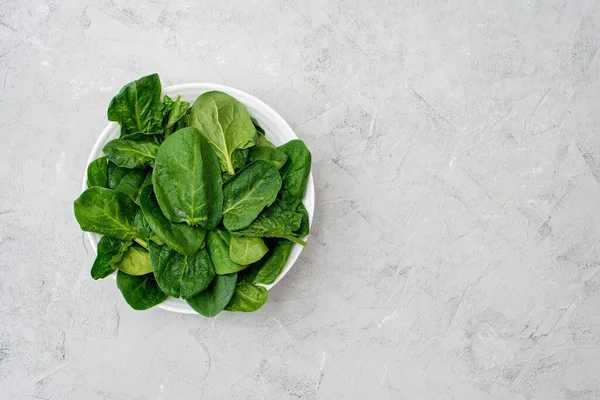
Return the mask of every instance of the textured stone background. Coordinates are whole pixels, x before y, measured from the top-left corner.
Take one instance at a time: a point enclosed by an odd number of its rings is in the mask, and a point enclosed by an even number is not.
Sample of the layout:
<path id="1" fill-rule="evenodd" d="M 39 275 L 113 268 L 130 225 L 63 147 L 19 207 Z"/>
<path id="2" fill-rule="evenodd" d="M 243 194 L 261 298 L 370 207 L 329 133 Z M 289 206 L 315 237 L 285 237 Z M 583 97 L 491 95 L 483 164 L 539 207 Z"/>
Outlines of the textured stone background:
<path id="1" fill-rule="evenodd" d="M 7 0 L 0 5 L 0 399 L 443 399 L 596 399 L 600 397 L 600 111 L 600 3 L 596 1 L 301 1 L 261 1 Z M 105 109 L 110 99 L 126 81 L 157 71 L 166 85 L 199 81 L 228 84 L 258 96 L 279 111 L 312 150 L 317 199 L 313 237 L 292 272 L 271 292 L 269 302 L 255 314 L 224 314 L 213 320 L 161 311 L 133 312 L 122 299 L 113 280 L 93 282 L 88 273 L 94 255 L 72 216 L 72 202 L 78 195 L 88 153 L 106 122 Z"/>

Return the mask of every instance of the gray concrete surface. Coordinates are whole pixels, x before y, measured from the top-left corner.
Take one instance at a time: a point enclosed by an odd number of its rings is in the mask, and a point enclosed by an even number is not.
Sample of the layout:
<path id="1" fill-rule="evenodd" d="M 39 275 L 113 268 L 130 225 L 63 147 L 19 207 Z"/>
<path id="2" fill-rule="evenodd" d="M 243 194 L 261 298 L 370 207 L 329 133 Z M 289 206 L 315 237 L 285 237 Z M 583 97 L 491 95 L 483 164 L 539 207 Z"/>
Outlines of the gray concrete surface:
<path id="1" fill-rule="evenodd" d="M 238 1 L 8 0 L 0 3 L 0 399 L 457 399 L 600 399 L 600 109 L 600 3 L 596 1 L 271 1 Z M 157 71 L 165 84 L 204 81 L 228 84 L 256 95 L 277 109 L 312 149 L 317 198 L 313 238 L 292 272 L 271 293 L 267 305 L 254 314 L 225 314 L 213 320 L 161 311 L 134 312 L 123 302 L 113 280 L 92 281 L 88 272 L 94 256 L 71 214 L 88 153 L 106 121 L 104 109 L 123 83 Z"/>

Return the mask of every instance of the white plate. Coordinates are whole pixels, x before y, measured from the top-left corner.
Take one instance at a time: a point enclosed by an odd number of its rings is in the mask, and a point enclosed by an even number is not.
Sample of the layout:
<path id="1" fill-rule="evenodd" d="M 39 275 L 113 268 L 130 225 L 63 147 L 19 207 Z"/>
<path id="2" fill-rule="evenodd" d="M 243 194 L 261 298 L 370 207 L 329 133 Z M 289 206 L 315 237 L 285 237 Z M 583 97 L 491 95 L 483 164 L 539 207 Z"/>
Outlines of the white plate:
<path id="1" fill-rule="evenodd" d="M 281 116 L 270 107 L 258 99 L 240 90 L 216 84 L 206 83 L 192 83 L 172 86 L 163 89 L 163 96 L 168 95 L 173 98 L 180 94 L 182 100 L 193 103 L 198 96 L 206 92 L 215 90 L 224 92 L 229 94 L 245 105 L 250 115 L 257 120 L 266 133 L 266 137 L 277 146 L 297 138 L 294 132 Z M 110 122 L 97 140 L 90 154 L 84 175 L 82 190 L 87 189 L 87 165 L 95 159 L 103 156 L 102 149 L 107 142 L 118 137 L 120 132 L 120 125 L 115 122 Z M 157 307 L 170 311 L 189 314 L 197 314 L 184 300 L 170 297 Z M 299 256 L 303 248 L 300 244 L 294 244 L 292 251 L 281 273 L 271 285 L 262 285 L 268 289 L 274 287 L 289 271 Z M 303 201 L 308 213 L 311 225 L 314 212 L 314 185 L 312 172 L 309 177 L 305 195 Z M 101 235 L 95 233 L 87 232 L 89 240 L 95 252 Z"/>

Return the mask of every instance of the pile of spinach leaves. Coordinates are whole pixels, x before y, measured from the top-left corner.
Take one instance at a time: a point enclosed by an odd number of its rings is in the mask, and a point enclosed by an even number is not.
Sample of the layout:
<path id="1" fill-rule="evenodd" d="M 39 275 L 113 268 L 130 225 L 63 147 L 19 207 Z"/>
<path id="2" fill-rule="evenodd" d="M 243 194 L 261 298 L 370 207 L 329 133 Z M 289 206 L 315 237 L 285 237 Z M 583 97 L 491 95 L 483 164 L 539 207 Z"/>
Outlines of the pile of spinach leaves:
<path id="1" fill-rule="evenodd" d="M 271 284 L 281 272 L 295 243 L 306 244 L 302 239 L 309 233 L 308 214 L 302 202 L 311 167 L 311 154 L 302 141 L 294 140 L 276 148 L 265 136 L 265 132 L 242 104 L 228 94 L 216 91 L 204 93 L 191 105 L 179 98 L 161 97 L 162 88 L 158 74 L 153 74 L 125 85 L 109 104 L 108 119 L 120 123 L 120 137 L 107 143 L 103 149 L 104 156 L 91 162 L 87 170 L 87 188 L 74 203 L 75 216 L 82 229 L 103 235 L 98 244 L 97 255 L 91 269 L 91 278 L 100 279 L 117 272 L 117 285 L 129 305 L 136 310 L 144 310 L 159 304 L 169 296 L 184 298 L 196 312 L 208 317 L 215 316 L 223 310 L 248 312 L 259 309 L 267 299 L 267 290 L 258 284 Z"/>

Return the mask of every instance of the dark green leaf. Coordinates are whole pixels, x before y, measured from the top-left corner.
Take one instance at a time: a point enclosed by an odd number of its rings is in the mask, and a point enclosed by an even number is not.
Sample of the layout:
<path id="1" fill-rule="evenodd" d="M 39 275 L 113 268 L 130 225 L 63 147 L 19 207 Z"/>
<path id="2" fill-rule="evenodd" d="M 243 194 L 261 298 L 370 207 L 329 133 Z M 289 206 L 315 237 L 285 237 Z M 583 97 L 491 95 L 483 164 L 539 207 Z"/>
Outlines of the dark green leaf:
<path id="1" fill-rule="evenodd" d="M 249 149 L 248 158 L 249 162 L 260 160 L 266 161 L 273 165 L 278 169 L 282 168 L 285 164 L 288 158 L 286 154 L 281 151 L 277 149 L 266 146 L 256 146 Z"/>
<path id="2" fill-rule="evenodd" d="M 284 267 L 293 247 L 292 242 L 281 242 L 266 256 L 258 272 L 253 280 L 253 283 L 269 284 L 273 283 Z"/>
<path id="3" fill-rule="evenodd" d="M 236 169 L 242 168 L 246 163 L 247 150 L 255 144 L 256 131 L 245 107 L 234 98 L 225 93 L 214 91 L 205 93 L 197 98 L 191 108 L 190 125 L 198 129 L 214 148 L 220 163 L 221 170 L 233 176 Z"/>
<path id="4" fill-rule="evenodd" d="M 263 259 L 259 262 L 251 265 L 246 268 L 238 273 L 238 283 L 253 283 L 254 280 L 258 272 L 262 265 Z"/>
<path id="5" fill-rule="evenodd" d="M 260 126 L 258 122 L 255 118 L 251 117 L 251 120 L 254 126 L 257 133 L 263 136 L 265 135 L 265 133 L 264 129 Z"/>
<path id="6" fill-rule="evenodd" d="M 138 238 L 142 238 L 144 242 L 150 239 L 153 235 L 152 230 L 143 213 L 139 207 L 134 218 L 134 223 L 136 230 L 138 233 Z M 137 241 L 141 244 L 147 249 L 147 243 L 143 243 L 138 240 Z"/>
<path id="7" fill-rule="evenodd" d="M 237 272 L 242 270 L 247 266 L 234 263 L 229 256 L 230 236 L 229 232 L 219 229 L 208 232 L 207 239 L 207 247 L 213 264 L 217 274 L 222 275 Z"/>
<path id="8" fill-rule="evenodd" d="M 225 227 L 230 230 L 238 230 L 247 227 L 260 213 L 265 207 L 270 205 L 274 202 L 281 187 L 281 179 L 277 169 L 273 165 L 263 161 L 256 161 L 246 167 L 225 184 L 223 188 L 223 196 L 224 200 L 223 211 L 223 222 Z"/>
<path id="9" fill-rule="evenodd" d="M 163 139 L 163 135 L 160 134 L 148 135 L 144 133 L 140 132 L 135 132 L 137 133 L 132 133 L 123 135 L 119 138 L 121 139 L 133 141 L 144 142 L 151 141 L 157 144 L 158 144 L 162 143 Z"/>
<path id="10" fill-rule="evenodd" d="M 108 187 L 108 166 L 106 157 L 102 157 L 92 161 L 88 166 L 87 171 L 87 186 L 90 187 L 96 186 L 105 188 Z"/>
<path id="11" fill-rule="evenodd" d="M 310 228 L 309 217 L 308 213 L 303 203 L 301 201 L 298 205 L 298 206 L 296 211 L 302 215 L 302 221 L 299 230 L 295 232 L 297 237 L 302 238 L 306 237 L 310 232 Z"/>
<path id="12" fill-rule="evenodd" d="M 146 169 L 134 169 L 129 171 L 117 184 L 114 190 L 125 194 L 129 196 L 133 200 L 137 203 L 137 200 L 139 196 L 140 189 L 144 183 L 149 173 Z"/>
<path id="13" fill-rule="evenodd" d="M 217 275 L 213 280 L 208 288 L 191 298 L 187 299 L 187 303 L 197 312 L 207 317 L 213 317 L 220 313 L 230 301 L 236 287 L 237 273 L 225 275 Z"/>
<path id="14" fill-rule="evenodd" d="M 174 223 L 170 221 L 165 217 L 160 208 L 154 194 L 153 187 L 150 185 L 144 188 L 140 197 L 140 204 L 147 221 L 155 235 L 170 247 L 182 254 L 189 255 L 196 253 L 199 249 L 203 247 L 205 242 L 206 232 L 203 228 L 190 226 L 184 223 Z"/>
<path id="15" fill-rule="evenodd" d="M 115 164 L 109 161 L 108 164 L 108 188 L 115 189 L 118 185 L 118 183 L 122 180 L 124 176 L 128 174 L 132 170 L 125 168 L 119 167 Z"/>
<path id="16" fill-rule="evenodd" d="M 130 83 L 124 86 L 119 93 L 111 101 L 109 106 L 107 115 L 109 120 L 119 122 L 121 126 L 121 135 L 132 133 L 142 132 L 148 134 L 156 134 L 161 132 L 162 112 L 163 106 L 160 100 L 161 90 L 161 85 L 160 80 L 157 74 L 152 74 Z"/>
<path id="17" fill-rule="evenodd" d="M 278 197 L 280 200 L 282 208 L 286 210 L 296 210 L 297 204 L 301 201 L 305 191 L 310 172 L 311 164 L 311 155 L 304 143 L 301 140 L 295 139 L 277 148 L 288 156 L 287 162 L 280 171 L 282 178 L 282 188 Z"/>
<path id="18" fill-rule="evenodd" d="M 260 237 L 235 237 L 231 237 L 229 252 L 229 258 L 235 263 L 242 265 L 249 265 L 258 261 L 268 252 L 268 248 Z"/>
<path id="19" fill-rule="evenodd" d="M 143 181 L 138 190 L 137 196 L 135 200 L 138 205 L 140 204 L 140 198 L 144 188 L 147 186 L 152 186 L 152 170 L 150 169 L 146 175 Z"/>
<path id="20" fill-rule="evenodd" d="M 260 237 L 273 237 L 284 238 L 301 245 L 305 246 L 306 242 L 294 236 L 293 232 L 297 231 L 300 227 L 302 220 L 302 215 L 298 213 L 281 209 L 278 203 L 275 203 L 258 216 L 259 217 L 246 228 L 239 231 L 230 232 L 231 234 L 237 236 Z"/>
<path id="21" fill-rule="evenodd" d="M 217 157 L 212 148 L 201 134 L 194 128 L 189 127 L 179 130 L 168 137 L 159 148 L 153 174 L 154 191 L 161 209 L 166 217 L 173 222 L 185 222 L 191 225 L 200 225 L 207 229 L 214 229 L 221 218 L 223 200 L 222 183 Z"/>
<path id="22" fill-rule="evenodd" d="M 117 285 L 126 301 L 134 310 L 145 310 L 163 302 L 168 296 L 167 294 L 161 291 L 152 275 L 136 276 L 132 276 L 120 271 L 117 273 Z"/>
<path id="23" fill-rule="evenodd" d="M 131 169 L 135 168 L 139 168 L 151 165 L 154 163 L 159 146 L 153 141 L 138 141 L 123 139 L 114 139 L 107 143 L 102 150 L 108 159 L 118 166 Z"/>
<path id="24" fill-rule="evenodd" d="M 229 303 L 224 310 L 231 311 L 251 312 L 259 309 L 266 302 L 268 295 L 267 290 L 263 287 L 245 283 L 238 283 L 236 285 L 234 293 Z"/>
<path id="25" fill-rule="evenodd" d="M 107 236 L 103 236 L 100 240 L 97 247 L 97 255 L 91 269 L 91 277 L 96 280 L 104 278 L 113 273 L 124 254 L 131 245 L 132 241 L 125 241 Z"/>
<path id="26" fill-rule="evenodd" d="M 117 266 L 119 270 L 133 276 L 138 276 L 145 275 L 152 272 L 152 266 L 150 260 L 149 252 L 141 247 L 136 245 L 133 245 L 128 248 L 122 259 Z"/>
<path id="27" fill-rule="evenodd" d="M 96 187 L 92 187 L 83 192 L 80 196 L 74 203 L 74 210 L 76 218 L 82 230 L 93 232 L 125 240 L 130 240 L 140 236 L 142 232 L 139 232 L 136 227 L 135 220 L 136 213 L 139 211 L 139 207 L 125 194 L 104 188 Z"/>
<path id="28" fill-rule="evenodd" d="M 169 96 L 165 95 L 163 100 L 164 106 L 163 114 L 165 135 L 166 137 L 175 131 L 178 125 L 178 122 L 183 118 L 190 106 L 190 103 L 181 100 L 179 95 L 176 100 L 172 100 Z"/>
<path id="29" fill-rule="evenodd" d="M 185 299 L 191 298 L 207 288 L 215 275 L 215 270 L 206 249 L 202 249 L 190 256 L 185 256 L 179 253 L 165 245 L 162 246 L 149 241 L 150 254 L 152 265 L 156 279 L 161 289 L 166 293 L 174 297 L 181 297 Z"/>

